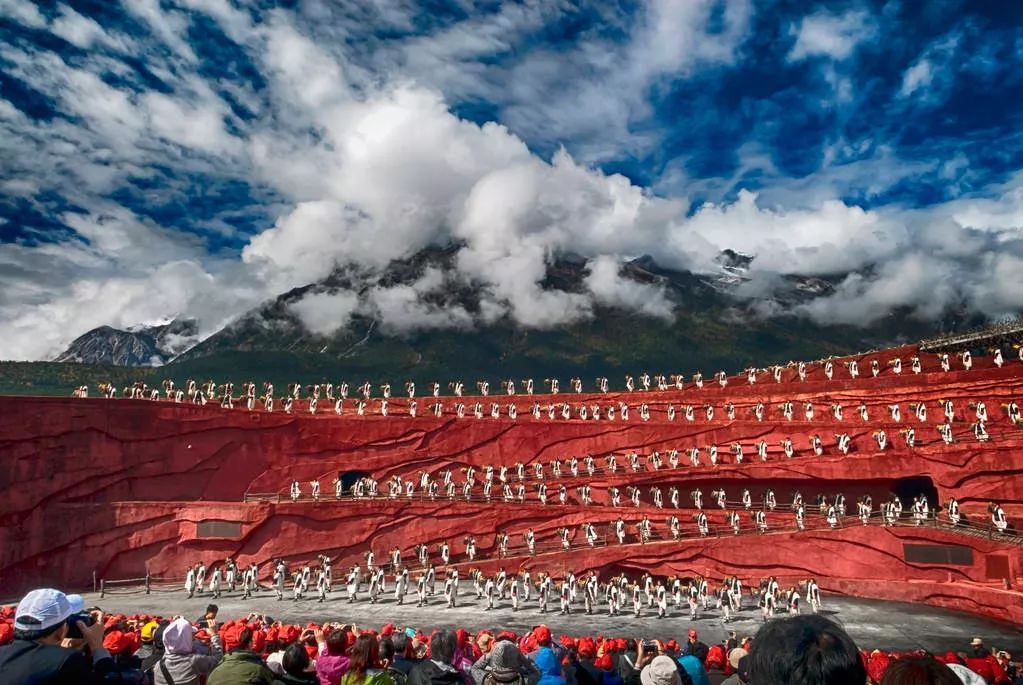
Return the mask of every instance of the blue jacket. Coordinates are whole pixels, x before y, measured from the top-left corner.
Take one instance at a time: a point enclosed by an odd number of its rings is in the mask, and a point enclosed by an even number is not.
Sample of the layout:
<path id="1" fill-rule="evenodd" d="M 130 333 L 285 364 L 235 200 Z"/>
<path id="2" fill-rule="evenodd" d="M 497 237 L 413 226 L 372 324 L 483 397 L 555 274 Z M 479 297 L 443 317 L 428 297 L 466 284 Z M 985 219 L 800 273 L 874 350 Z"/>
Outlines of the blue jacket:
<path id="1" fill-rule="evenodd" d="M 537 652 L 534 661 L 541 675 L 537 685 L 566 685 L 566 682 L 562 674 L 561 664 L 551 648 L 543 648 Z"/>

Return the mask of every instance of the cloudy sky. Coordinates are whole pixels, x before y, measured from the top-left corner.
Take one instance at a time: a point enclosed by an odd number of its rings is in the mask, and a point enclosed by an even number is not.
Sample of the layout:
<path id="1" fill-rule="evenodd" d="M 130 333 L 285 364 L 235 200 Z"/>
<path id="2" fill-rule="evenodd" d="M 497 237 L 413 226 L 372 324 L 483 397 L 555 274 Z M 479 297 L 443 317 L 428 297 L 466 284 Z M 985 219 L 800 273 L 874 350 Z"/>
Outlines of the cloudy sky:
<path id="1" fill-rule="evenodd" d="M 509 315 L 527 326 L 547 327 L 588 315 L 596 302 L 636 307 L 653 316 L 671 316 L 660 291 L 621 279 L 616 264 L 623 259 L 651 253 L 663 266 L 709 272 L 723 247 L 756 255 L 753 277 L 767 284 L 788 273 L 840 277 L 836 291 L 784 314 L 868 324 L 894 307 L 909 307 L 917 317 L 936 317 L 945 307 L 966 307 L 996 317 L 1021 309 L 1023 295 L 1023 4 L 1014 2 L 888 1 L 653 0 L 647 3 L 402 1 L 92 0 L 88 2 L 0 2 L 0 359 L 49 359 L 76 336 L 102 323 L 125 327 L 183 316 L 196 316 L 207 333 L 265 298 L 321 278 L 337 266 L 356 265 L 367 275 L 430 244 L 461 243 L 456 274 L 427 273 L 414 284 L 362 293 L 323 293 L 298 303 L 296 311 L 313 331 L 330 332 L 356 310 L 370 311 L 395 326 L 476 325 L 465 310 L 439 311 L 419 298 L 456 277 L 479 285 L 486 319 Z M 541 290 L 545 262 L 568 251 L 590 260 L 586 293 Z"/>

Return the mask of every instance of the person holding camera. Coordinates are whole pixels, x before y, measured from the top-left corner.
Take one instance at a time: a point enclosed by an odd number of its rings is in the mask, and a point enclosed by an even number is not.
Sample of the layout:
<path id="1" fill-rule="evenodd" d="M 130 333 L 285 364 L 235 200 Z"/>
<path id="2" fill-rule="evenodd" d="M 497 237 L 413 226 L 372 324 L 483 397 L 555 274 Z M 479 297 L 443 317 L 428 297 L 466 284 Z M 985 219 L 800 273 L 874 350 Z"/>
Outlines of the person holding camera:
<path id="1" fill-rule="evenodd" d="M 0 681 L 7 685 L 87 685 L 102 683 L 105 675 L 114 665 L 108 650 L 103 647 L 104 633 L 102 612 L 91 614 L 84 611 L 84 604 L 79 596 L 69 596 L 55 589 L 37 589 L 27 594 L 17 606 L 14 627 L 14 641 L 0 649 Z"/>

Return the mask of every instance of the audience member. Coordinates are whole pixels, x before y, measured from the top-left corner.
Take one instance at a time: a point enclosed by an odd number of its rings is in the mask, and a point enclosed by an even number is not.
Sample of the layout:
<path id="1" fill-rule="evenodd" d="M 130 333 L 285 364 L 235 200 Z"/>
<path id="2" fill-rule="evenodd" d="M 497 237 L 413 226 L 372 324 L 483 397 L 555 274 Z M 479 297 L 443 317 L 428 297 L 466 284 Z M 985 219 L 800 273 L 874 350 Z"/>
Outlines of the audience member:
<path id="1" fill-rule="evenodd" d="M 204 619 L 210 638 L 210 654 L 196 654 L 196 630 L 186 619 L 178 618 L 170 623 L 163 631 L 162 640 L 164 647 L 164 655 L 158 660 L 153 669 L 155 685 L 199 685 L 201 679 L 211 674 L 221 660 L 222 654 L 221 642 L 212 618 Z M 209 682 L 214 682 L 212 677 Z"/>
<path id="2" fill-rule="evenodd" d="M 410 685 L 464 685 L 465 681 L 462 674 L 453 666 L 457 644 L 457 637 L 452 631 L 442 630 L 433 635 L 429 643 L 429 657 L 418 664 L 411 670 L 408 681 Z"/>
<path id="3" fill-rule="evenodd" d="M 749 681 L 755 685 L 863 685 L 867 679 L 867 674 L 856 645 L 839 625 L 819 615 L 800 615 L 789 618 L 772 620 L 764 624 L 756 634 L 749 657 Z"/>
<path id="4" fill-rule="evenodd" d="M 15 610 L 13 641 L 0 648 L 0 681 L 6 685 L 89 685 L 103 682 L 105 674 L 113 669 L 113 661 L 104 646 L 104 622 L 102 613 L 84 614 L 72 598 L 55 589 L 40 589 L 27 593 Z"/>
<path id="5" fill-rule="evenodd" d="M 907 656 L 898 659 L 891 663 L 884 673 L 879 685 L 963 685 L 954 671 L 944 664 L 930 656 Z"/>

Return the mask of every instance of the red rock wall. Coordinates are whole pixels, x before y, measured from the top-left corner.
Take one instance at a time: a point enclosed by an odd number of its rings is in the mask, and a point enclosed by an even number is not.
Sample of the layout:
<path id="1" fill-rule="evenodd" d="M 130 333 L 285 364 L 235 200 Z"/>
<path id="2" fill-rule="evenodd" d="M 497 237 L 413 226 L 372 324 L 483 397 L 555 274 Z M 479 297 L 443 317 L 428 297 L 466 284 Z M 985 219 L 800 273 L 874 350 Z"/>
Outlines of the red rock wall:
<path id="1" fill-rule="evenodd" d="M 246 493 L 285 493 L 291 480 L 321 479 L 325 498 L 332 494 L 329 480 L 340 472 L 366 471 L 378 478 L 473 465 L 526 463 L 578 456 L 720 445 L 723 465 L 691 467 L 683 455 L 680 469 L 564 480 L 569 487 L 590 481 L 598 505 L 605 505 L 607 485 L 678 486 L 686 502 L 691 489 L 725 487 L 733 500 L 744 487 L 756 495 L 771 486 L 782 504 L 797 487 L 809 500 L 815 493 L 845 493 L 851 505 L 857 495 L 871 491 L 876 503 L 896 479 L 922 475 L 931 477 L 941 499 L 957 496 L 966 511 L 983 521 L 986 502 L 1001 500 L 1014 522 L 1023 516 L 1023 434 L 1008 421 L 999 405 L 1023 398 L 1023 364 L 1012 358 L 1000 371 L 981 358 L 970 372 L 941 373 L 933 356 L 924 356 L 925 373 L 915 377 L 909 370 L 910 347 L 876 354 L 886 370 L 875 380 L 862 360 L 861 379 L 851 380 L 839 361 L 832 382 L 815 366 L 804 383 L 789 370 L 780 385 L 762 373 L 755 387 L 734 376 L 724 390 L 708 379 L 706 388 L 664 392 L 515 397 L 519 419 L 456 419 L 449 397 L 444 418 L 424 416 L 429 399 L 419 398 L 420 418 L 406 416 L 407 399 L 392 398 L 389 416 L 354 417 L 350 400 L 345 416 L 336 417 L 324 401 L 317 416 L 309 416 L 303 401 L 294 415 L 121 399 L 0 398 L 0 482 L 8 496 L 0 502 L 0 584 L 17 590 L 45 579 L 62 584 L 86 584 L 94 569 L 102 578 L 138 576 L 148 563 L 156 575 L 177 574 L 200 557 L 212 562 L 229 554 L 263 562 L 280 555 L 298 561 L 326 551 L 345 560 L 357 558 L 372 543 L 379 556 L 396 543 L 410 555 L 414 543 L 449 538 L 457 551 L 466 531 L 488 547 L 499 527 L 518 536 L 529 525 L 545 540 L 561 525 L 639 519 L 635 509 L 485 505 L 481 503 L 241 503 Z M 827 589 L 878 597 L 902 596 L 994 615 L 998 602 L 1019 605 L 1019 596 L 987 585 L 987 556 L 1007 555 L 1012 578 L 1023 577 L 1019 548 L 939 531 L 850 527 L 846 530 L 681 542 L 572 554 L 575 570 L 649 567 L 657 572 L 801 576 L 816 575 Z M 623 401 L 631 405 L 630 421 L 535 420 L 528 414 L 532 401 L 609 404 Z M 913 539 L 972 547 L 975 563 L 970 568 L 911 565 L 903 561 L 901 543 Z M 240 539 L 197 539 L 196 524 L 206 519 L 241 522 Z M 955 402 L 957 444 L 944 446 L 933 427 L 941 419 L 937 399 Z M 966 405 L 981 399 L 988 405 L 992 442 L 977 443 L 968 429 L 974 414 Z M 815 403 L 815 420 L 784 422 L 776 405 L 787 401 Z M 696 406 L 698 420 L 667 422 L 666 404 Z M 855 444 L 851 455 L 839 456 L 833 445 L 836 432 L 849 432 Z M 912 450 L 903 446 L 897 430 L 913 424 L 922 445 Z M 896 447 L 878 454 L 871 433 L 883 427 Z M 928 423 L 919 425 L 907 405 L 918 400 L 928 403 Z M 746 446 L 746 464 L 736 465 L 726 447 L 735 440 Z M 786 461 L 777 444 L 785 435 L 793 438 L 798 456 Z M 757 462 L 753 443 L 763 438 L 771 445 L 768 463 Z M 808 451 L 808 435 L 824 439 L 826 455 L 814 458 Z M 834 421 L 827 407 L 834 401 L 845 405 L 845 422 Z M 765 422 L 754 421 L 750 409 L 759 400 L 768 407 Z M 728 400 L 737 405 L 737 421 L 727 422 L 721 405 Z M 855 413 L 860 401 L 868 404 L 872 420 L 864 425 Z M 901 404 L 902 424 L 889 420 L 886 404 Z M 905 371 L 898 377 L 883 363 L 899 355 Z M 652 420 L 640 422 L 637 405 L 644 400 L 651 406 Z M 663 532 L 666 513 L 643 507 Z M 716 420 L 707 423 L 700 409 L 707 403 L 715 405 Z M 692 511 L 679 513 L 684 529 L 693 532 Z M 712 525 L 724 528 L 720 512 L 711 512 Z M 790 514 L 775 513 L 769 518 L 789 524 Z M 554 554 L 543 563 L 563 564 L 563 555 Z"/>

